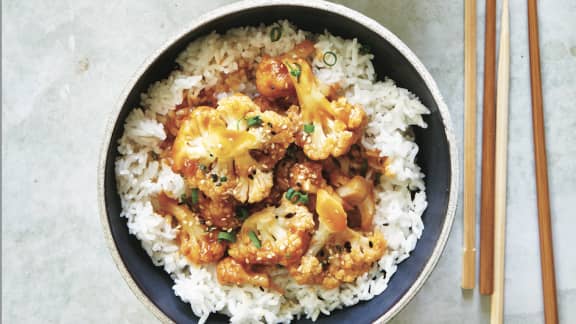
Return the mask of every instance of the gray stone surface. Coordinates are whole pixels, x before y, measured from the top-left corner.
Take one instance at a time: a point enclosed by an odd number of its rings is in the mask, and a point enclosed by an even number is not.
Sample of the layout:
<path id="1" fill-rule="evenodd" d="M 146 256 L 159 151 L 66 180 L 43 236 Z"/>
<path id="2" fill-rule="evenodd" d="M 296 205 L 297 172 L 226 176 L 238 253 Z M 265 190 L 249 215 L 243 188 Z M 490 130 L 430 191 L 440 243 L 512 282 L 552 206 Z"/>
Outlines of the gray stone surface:
<path id="1" fill-rule="evenodd" d="M 157 321 L 131 293 L 113 264 L 101 232 L 96 200 L 96 166 L 105 125 L 116 98 L 142 61 L 195 16 L 232 1 L 228 0 L 196 1 L 146 1 L 126 0 L 101 2 L 84 0 L 27 1 L 8 0 L 2 2 L 2 320 L 7 323 L 69 323 L 76 322 L 153 323 Z M 573 0 L 541 1 L 540 8 L 541 40 L 551 199 L 555 245 L 560 319 L 565 323 L 576 322 L 576 260 L 573 249 L 576 244 L 574 210 L 570 202 L 576 198 L 576 142 L 573 137 L 576 124 L 574 101 L 576 97 L 576 4 Z M 511 4 L 512 52 L 510 119 L 506 285 L 506 323 L 539 323 L 543 321 L 540 278 L 535 189 L 533 174 L 526 10 L 525 1 L 512 0 Z M 436 79 L 450 109 L 461 150 L 463 110 L 463 1 L 348 0 L 341 2 L 374 18 L 399 36 L 421 59 Z M 418 295 L 395 319 L 394 323 L 482 323 L 489 319 L 489 301 L 476 291 L 464 294 L 460 288 L 461 212 L 460 207 L 448 245 L 437 267 Z M 479 59 L 482 59 L 483 4 L 479 5 Z M 479 101 L 482 88 L 479 78 Z"/>

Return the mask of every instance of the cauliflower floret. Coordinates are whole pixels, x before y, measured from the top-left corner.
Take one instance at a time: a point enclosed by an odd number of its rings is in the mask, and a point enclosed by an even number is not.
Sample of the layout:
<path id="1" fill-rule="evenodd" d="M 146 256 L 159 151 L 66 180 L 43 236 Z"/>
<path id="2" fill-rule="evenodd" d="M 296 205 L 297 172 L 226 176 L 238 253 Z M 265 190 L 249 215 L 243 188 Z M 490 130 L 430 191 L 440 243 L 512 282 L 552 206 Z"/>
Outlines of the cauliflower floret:
<path id="1" fill-rule="evenodd" d="M 279 207 L 271 206 L 253 214 L 245 220 L 240 231 L 237 236 L 236 242 L 230 245 L 228 253 L 231 257 L 244 264 L 262 264 L 266 265 L 277 264 L 286 265 L 298 262 L 307 249 L 314 226 L 313 215 L 305 207 L 294 204 L 283 198 Z"/>
<path id="2" fill-rule="evenodd" d="M 343 185 L 336 189 L 337 194 L 344 200 L 349 210 L 352 209 L 357 208 L 361 217 L 361 229 L 367 231 L 371 229 L 373 224 L 373 218 L 375 210 L 375 200 L 373 186 L 372 182 L 360 176 L 355 176 L 352 178 L 347 180 Z"/>
<path id="3" fill-rule="evenodd" d="M 386 249 L 386 242 L 380 232 L 360 232 L 350 229 L 347 225 L 347 216 L 340 197 L 330 189 L 320 189 L 317 194 L 316 210 L 318 214 L 319 226 L 313 237 L 309 248 L 299 264 L 291 265 L 288 269 L 292 277 L 300 284 L 319 284 L 328 289 L 334 288 L 343 283 L 350 283 L 369 270 L 373 263 L 382 257 Z"/>
<path id="4" fill-rule="evenodd" d="M 314 45 L 310 40 L 305 40 L 294 47 L 291 51 L 275 57 L 272 57 L 265 55 L 262 60 L 258 65 L 255 73 L 256 85 L 258 92 L 263 96 L 267 98 L 273 99 L 291 96 L 295 93 L 294 85 L 289 75 L 289 71 L 282 61 L 284 58 L 293 57 L 298 57 L 305 58 L 314 53 L 315 49 Z"/>
<path id="5" fill-rule="evenodd" d="M 257 286 L 264 288 L 270 288 L 270 277 L 265 273 L 259 273 L 248 269 L 243 265 L 231 257 L 227 257 L 219 262 L 216 268 L 217 278 L 221 285 L 236 285 L 240 286 L 246 284 Z"/>
<path id="6" fill-rule="evenodd" d="M 272 186 L 272 167 L 284 154 L 287 147 L 293 140 L 294 126 L 290 119 L 271 111 L 261 112 L 260 108 L 248 96 L 237 94 L 220 100 L 217 109 L 203 106 L 192 110 L 180 128 L 173 146 L 173 169 L 185 176 L 190 187 L 198 188 L 208 196 L 216 199 L 223 196 L 231 195 L 241 202 L 255 203 L 263 199 L 268 195 Z"/>
<path id="7" fill-rule="evenodd" d="M 200 216 L 205 222 L 206 226 L 216 226 L 226 231 L 240 227 L 242 221 L 236 216 L 238 204 L 232 197 L 224 197 L 220 199 L 211 199 L 200 194 L 200 197 L 197 209 Z"/>
<path id="8" fill-rule="evenodd" d="M 318 189 L 326 184 L 324 179 L 322 176 L 322 166 L 320 163 L 308 161 L 305 161 L 301 163 L 296 163 L 290 168 L 289 177 L 289 182 L 291 187 L 297 188 L 306 192 L 312 193 L 316 193 Z"/>
<path id="9" fill-rule="evenodd" d="M 317 160 L 325 159 L 331 155 L 337 157 L 345 154 L 356 141 L 361 137 L 367 120 L 365 112 L 361 106 L 351 104 L 343 97 L 333 101 L 329 101 L 322 92 L 308 62 L 300 58 L 286 58 L 282 61 L 290 72 L 290 77 L 295 87 L 301 110 L 301 123 L 297 137 L 297 143 L 302 146 L 305 153 L 310 159 Z"/>
<path id="10" fill-rule="evenodd" d="M 205 226 L 201 224 L 196 214 L 188 209 L 185 205 L 179 205 L 178 202 L 170 198 L 164 194 L 160 194 L 157 198 L 157 209 L 159 212 L 173 216 L 177 221 L 179 229 L 178 239 L 180 247 L 180 253 L 185 256 L 192 262 L 196 264 L 204 264 L 216 262 L 222 258 L 226 250 L 226 243 L 219 242 L 215 232 L 209 232 Z"/>

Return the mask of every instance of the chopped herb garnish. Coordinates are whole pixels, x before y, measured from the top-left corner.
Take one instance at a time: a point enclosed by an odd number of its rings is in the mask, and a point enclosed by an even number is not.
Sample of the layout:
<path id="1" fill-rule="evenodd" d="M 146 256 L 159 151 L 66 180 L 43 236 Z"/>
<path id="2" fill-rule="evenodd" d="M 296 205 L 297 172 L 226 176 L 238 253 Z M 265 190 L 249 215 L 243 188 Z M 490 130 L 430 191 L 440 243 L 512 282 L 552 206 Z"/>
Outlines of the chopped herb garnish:
<path id="1" fill-rule="evenodd" d="M 360 170 L 360 174 L 363 176 L 365 176 L 368 170 L 368 163 L 366 159 L 362 160 L 362 162 Z"/>
<path id="2" fill-rule="evenodd" d="M 309 200 L 308 195 L 307 193 L 299 192 L 298 195 L 298 203 L 307 204 Z"/>
<path id="3" fill-rule="evenodd" d="M 293 188 L 289 188 L 286 192 L 285 196 L 289 201 L 298 203 L 307 204 L 309 200 L 308 194 L 304 192 L 294 190 Z"/>
<path id="4" fill-rule="evenodd" d="M 313 133 L 315 129 L 315 125 L 311 123 L 309 124 L 305 124 L 303 127 L 304 132 L 309 133 L 307 134 Z"/>
<path id="5" fill-rule="evenodd" d="M 247 118 L 247 126 L 250 127 L 256 127 L 261 126 L 262 122 L 259 115 L 258 115 L 251 117 Z"/>
<path id="6" fill-rule="evenodd" d="M 212 182 L 217 182 L 219 178 L 217 174 L 212 174 L 210 175 Z"/>
<path id="7" fill-rule="evenodd" d="M 220 182 L 226 182 L 227 181 L 227 177 L 225 176 L 221 176 L 220 178 Z"/>
<path id="8" fill-rule="evenodd" d="M 297 63 L 293 63 L 291 64 L 286 64 L 287 68 L 288 67 L 290 74 L 296 78 L 298 83 L 299 81 L 302 70 L 301 66 Z"/>
<path id="9" fill-rule="evenodd" d="M 206 165 L 201 163 L 200 165 L 199 163 L 199 168 L 200 170 L 205 172 L 207 170 L 207 166 Z"/>
<path id="10" fill-rule="evenodd" d="M 236 233 L 234 232 L 230 232 L 220 231 L 218 234 L 218 240 L 220 241 L 225 240 L 233 243 L 234 242 L 236 241 Z"/>
<path id="11" fill-rule="evenodd" d="M 273 28 L 272 28 L 270 32 L 270 38 L 272 42 L 275 42 L 279 40 L 280 39 L 282 35 L 282 31 L 281 27 L 277 26 Z"/>
<path id="12" fill-rule="evenodd" d="M 253 245 L 257 248 L 261 248 L 261 243 L 259 239 L 255 233 L 255 232 L 251 230 L 251 231 L 248 232 L 248 235 Z"/>
<path id="13" fill-rule="evenodd" d="M 291 202 L 292 200 L 292 199 L 297 192 L 292 188 L 289 188 L 286 193 L 285 195 L 286 199 L 290 200 Z"/>
<path id="14" fill-rule="evenodd" d="M 178 204 L 181 205 L 185 203 L 187 199 L 187 197 L 185 193 L 183 194 L 179 197 L 179 199 Z"/>
<path id="15" fill-rule="evenodd" d="M 195 205 L 196 204 L 199 202 L 199 193 L 197 188 L 193 188 L 192 190 L 191 188 L 190 201 L 191 203 Z"/>
<path id="16" fill-rule="evenodd" d="M 335 65 L 337 61 L 337 57 L 335 53 L 330 51 L 327 52 L 323 54 L 323 61 L 327 66 L 331 66 L 330 67 Z"/>
<path id="17" fill-rule="evenodd" d="M 236 217 L 240 219 L 241 220 L 246 220 L 244 219 L 248 218 L 249 214 L 248 210 L 244 207 L 240 206 L 241 207 L 237 207 L 236 212 Z"/>

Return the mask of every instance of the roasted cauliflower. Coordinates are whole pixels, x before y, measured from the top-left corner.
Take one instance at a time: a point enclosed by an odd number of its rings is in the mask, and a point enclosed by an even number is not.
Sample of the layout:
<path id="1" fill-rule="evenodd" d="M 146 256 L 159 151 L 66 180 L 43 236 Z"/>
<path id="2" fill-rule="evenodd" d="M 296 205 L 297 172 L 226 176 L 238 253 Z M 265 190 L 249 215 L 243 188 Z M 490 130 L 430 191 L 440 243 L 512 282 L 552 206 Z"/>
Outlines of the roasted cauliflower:
<path id="1" fill-rule="evenodd" d="M 246 268 L 250 266 L 243 265 L 231 257 L 228 257 L 221 260 L 216 267 L 217 278 L 220 283 L 224 285 L 237 285 L 239 286 L 248 284 L 265 288 L 270 288 L 270 277 L 265 273 L 256 272 Z"/>
<path id="2" fill-rule="evenodd" d="M 294 85 L 300 107 L 300 123 L 298 133 L 296 137 L 297 144 L 303 147 L 304 152 L 311 160 L 320 160 L 325 159 L 331 155 L 337 157 L 347 153 L 350 148 L 362 135 L 366 120 L 366 114 L 361 106 L 351 104 L 343 97 L 333 101 L 329 101 L 322 92 L 308 62 L 300 58 L 286 58 L 282 61 L 290 73 L 290 77 Z"/>
<path id="3" fill-rule="evenodd" d="M 367 231 L 371 229 L 373 224 L 373 218 L 375 210 L 375 200 L 372 182 L 360 176 L 354 176 L 353 178 L 349 179 L 341 186 L 336 189 L 336 193 L 343 199 L 348 210 L 357 208 L 361 217 L 361 229 Z"/>
<path id="4" fill-rule="evenodd" d="M 196 207 L 200 216 L 204 221 L 207 226 L 216 226 L 226 231 L 237 228 L 241 226 L 241 219 L 237 215 L 238 203 L 231 197 L 223 197 L 220 199 L 212 199 L 201 194 L 199 194 L 200 198 Z"/>
<path id="5" fill-rule="evenodd" d="M 295 90 L 294 85 L 290 77 L 289 71 L 283 63 L 283 59 L 288 58 L 305 58 L 314 53 L 315 49 L 314 45 L 310 40 L 305 40 L 294 47 L 291 51 L 275 57 L 264 56 L 258 65 L 255 74 L 255 81 L 258 92 L 264 97 L 274 99 L 291 96 L 295 95 Z"/>
<path id="6" fill-rule="evenodd" d="M 219 242 L 215 232 L 208 231 L 207 227 L 200 223 L 198 216 L 183 204 L 179 204 L 177 201 L 170 198 L 164 194 L 161 194 L 157 197 L 156 208 L 158 212 L 175 218 L 179 229 L 178 240 L 180 248 L 180 253 L 188 258 L 192 263 L 199 264 L 204 264 L 216 262 L 222 258 L 226 250 L 226 243 Z"/>
<path id="7" fill-rule="evenodd" d="M 343 283 L 350 283 L 369 270 L 373 263 L 382 257 L 386 249 L 386 243 L 381 233 L 377 231 L 369 232 L 361 232 L 350 229 L 347 225 L 347 216 L 340 197 L 330 189 L 320 189 L 317 194 L 316 210 L 318 214 L 319 226 L 314 234 L 309 248 L 299 264 L 293 265 L 288 268 L 292 277 L 300 284 L 319 284 L 328 289 L 334 288 Z"/>
<path id="8" fill-rule="evenodd" d="M 210 198 L 218 198 L 229 194 L 241 202 L 253 203 L 264 199 L 268 194 L 273 183 L 272 172 L 275 163 L 284 156 L 284 152 L 293 139 L 294 127 L 291 120 L 272 111 L 261 112 L 260 108 L 248 96 L 237 94 L 220 100 L 216 109 L 204 106 L 193 109 L 181 126 L 173 145 L 173 170 L 182 173 L 186 178 L 190 187 L 198 188 Z"/>
<path id="9" fill-rule="evenodd" d="M 259 264 L 268 265 L 277 264 L 286 265 L 298 262 L 307 249 L 315 226 L 312 213 L 308 211 L 306 207 L 294 204 L 283 197 L 279 207 L 271 206 L 253 214 L 245 220 L 237 236 L 236 242 L 230 245 L 228 253 L 234 259 L 244 264 Z"/>

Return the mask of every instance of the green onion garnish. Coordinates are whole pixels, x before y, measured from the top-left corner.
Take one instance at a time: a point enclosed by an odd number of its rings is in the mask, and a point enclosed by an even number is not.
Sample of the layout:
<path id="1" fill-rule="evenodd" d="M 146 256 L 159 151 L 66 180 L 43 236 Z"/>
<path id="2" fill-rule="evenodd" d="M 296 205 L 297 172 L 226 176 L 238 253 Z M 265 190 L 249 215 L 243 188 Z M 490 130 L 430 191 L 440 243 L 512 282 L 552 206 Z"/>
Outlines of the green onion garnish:
<path id="1" fill-rule="evenodd" d="M 298 63 L 294 63 L 292 64 L 286 64 L 289 70 L 290 74 L 296 78 L 298 83 L 299 81 L 302 70 L 301 67 Z"/>
<path id="2" fill-rule="evenodd" d="M 248 235 L 253 245 L 257 248 L 261 248 L 261 243 L 254 231 L 252 231 L 252 230 L 248 232 Z"/>
<path id="3" fill-rule="evenodd" d="M 292 188 L 289 188 L 286 193 L 285 195 L 286 199 L 290 200 L 291 201 L 294 196 L 297 192 Z"/>
<path id="4" fill-rule="evenodd" d="M 192 190 L 191 188 L 190 200 L 192 204 L 197 204 L 199 200 L 199 195 L 198 190 L 197 188 L 193 188 Z"/>
<path id="5" fill-rule="evenodd" d="M 330 51 L 327 52 L 323 54 L 323 62 L 328 66 L 333 66 L 335 65 L 337 61 L 337 57 L 335 53 Z"/>
<path id="6" fill-rule="evenodd" d="M 236 209 L 236 217 L 240 219 L 240 220 L 244 220 L 244 219 L 248 218 L 249 214 L 248 210 L 244 207 L 241 207 L 241 206 Z"/>
<path id="7" fill-rule="evenodd" d="M 181 205 L 185 203 L 187 199 L 187 197 L 185 193 L 181 195 L 179 199 L 178 204 Z"/>
<path id="8" fill-rule="evenodd" d="M 282 34 L 282 30 L 281 27 L 277 26 L 273 28 L 272 27 L 270 34 L 270 38 L 272 42 L 276 42 L 277 41 L 281 38 Z"/>
<path id="9" fill-rule="evenodd" d="M 221 176 L 220 178 L 220 182 L 226 182 L 227 181 L 227 177 L 225 176 Z"/>
<path id="10" fill-rule="evenodd" d="M 308 195 L 307 193 L 299 192 L 298 195 L 298 203 L 307 204 L 309 200 Z"/>
<path id="11" fill-rule="evenodd" d="M 218 234 L 218 240 L 220 241 L 225 240 L 233 243 L 234 242 L 236 241 L 236 233 L 234 232 L 230 232 L 220 231 Z"/>
<path id="12" fill-rule="evenodd" d="M 257 116 L 249 117 L 247 120 L 247 125 L 248 127 L 259 126 L 262 124 L 262 120 L 261 120 L 259 115 L 255 115 Z"/>
<path id="13" fill-rule="evenodd" d="M 219 178 L 217 174 L 212 174 L 210 175 L 212 182 L 217 182 Z"/>
<path id="14" fill-rule="evenodd" d="M 313 133 L 315 129 L 315 125 L 311 123 L 309 124 L 305 124 L 303 127 L 304 132 L 309 133 L 307 134 Z"/>
<path id="15" fill-rule="evenodd" d="M 207 166 L 203 164 L 199 164 L 199 168 L 201 171 L 205 171 L 207 170 Z"/>

